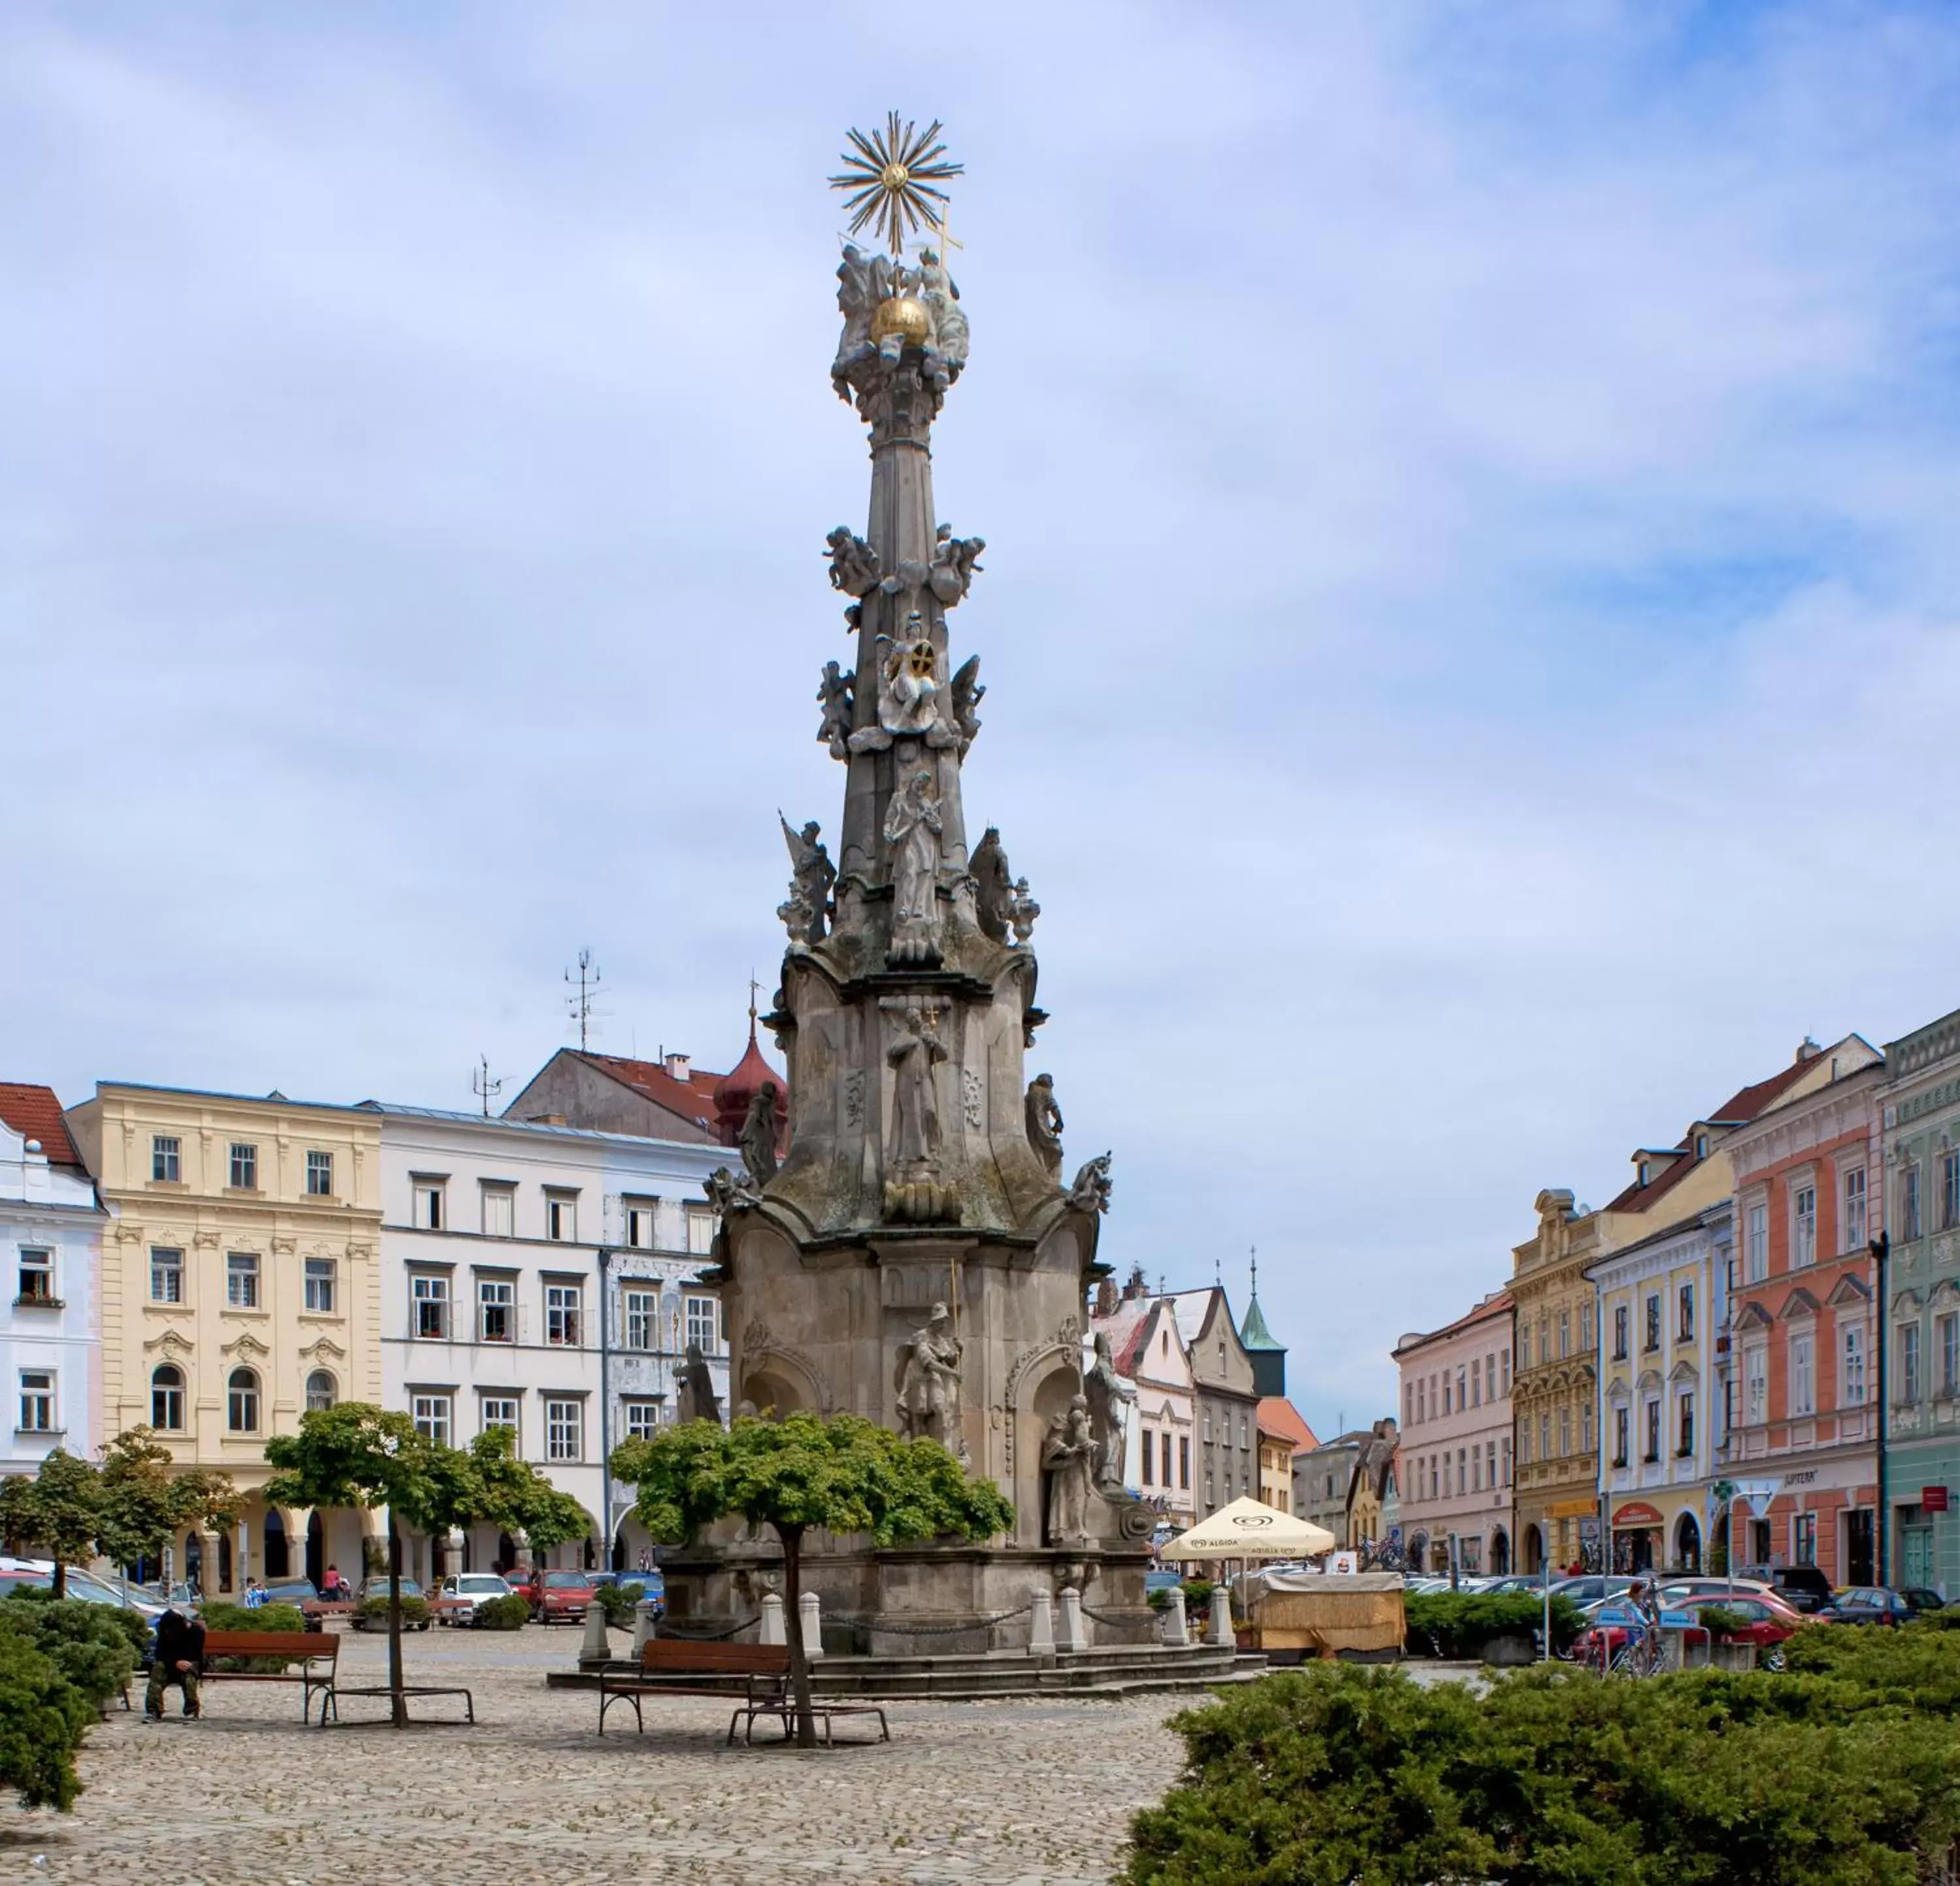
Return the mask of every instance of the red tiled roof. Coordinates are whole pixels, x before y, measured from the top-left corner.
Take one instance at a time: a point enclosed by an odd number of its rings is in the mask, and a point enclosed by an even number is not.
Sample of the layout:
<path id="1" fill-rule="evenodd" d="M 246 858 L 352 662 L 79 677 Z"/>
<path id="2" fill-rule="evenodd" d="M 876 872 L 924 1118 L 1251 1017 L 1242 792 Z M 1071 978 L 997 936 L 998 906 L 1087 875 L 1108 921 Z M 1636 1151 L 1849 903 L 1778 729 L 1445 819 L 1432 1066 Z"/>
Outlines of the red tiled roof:
<path id="1" fill-rule="evenodd" d="M 1815 1056 L 1796 1060 L 1769 1078 L 1742 1088 L 1705 1117 L 1711 1122 L 1736 1126 L 1753 1120 L 1815 1066 Z M 1667 1170 L 1643 1187 L 1637 1178 L 1603 1209 L 1608 1211 L 1645 1210 L 1662 1198 L 1701 1163 L 1693 1156 L 1691 1139 L 1685 1139 L 1671 1150 L 1678 1155 Z"/>
<path id="2" fill-rule="evenodd" d="M 1156 1300 L 1145 1298 L 1119 1304 L 1114 1313 L 1106 1318 L 1091 1318 L 1091 1333 L 1107 1335 L 1110 1342 L 1112 1365 L 1119 1375 L 1134 1380 L 1139 1354 L 1150 1325 L 1150 1312 L 1157 1307 Z"/>
<path id="3" fill-rule="evenodd" d="M 1401 1356 L 1490 1317 L 1508 1312 L 1513 1308 L 1513 1300 L 1508 1289 L 1501 1289 L 1491 1295 L 1462 1315 L 1436 1330 L 1405 1338 L 1391 1354 Z"/>
<path id="4" fill-rule="evenodd" d="M 685 1082 L 669 1074 L 663 1065 L 629 1058 L 581 1051 L 582 1059 L 668 1111 L 713 1133 L 717 1130 L 714 1101 L 715 1087 L 726 1076 L 695 1069 Z"/>
<path id="5" fill-rule="evenodd" d="M 38 1140 L 50 1164 L 78 1167 L 83 1163 L 66 1127 L 62 1107 L 52 1089 L 40 1085 L 0 1082 L 0 1120 L 25 1139 Z"/>
<path id="6" fill-rule="evenodd" d="M 1259 1401 L 1256 1413 L 1260 1432 L 1292 1441 L 1295 1452 L 1319 1445 L 1309 1425 L 1286 1397 L 1265 1397 Z"/>

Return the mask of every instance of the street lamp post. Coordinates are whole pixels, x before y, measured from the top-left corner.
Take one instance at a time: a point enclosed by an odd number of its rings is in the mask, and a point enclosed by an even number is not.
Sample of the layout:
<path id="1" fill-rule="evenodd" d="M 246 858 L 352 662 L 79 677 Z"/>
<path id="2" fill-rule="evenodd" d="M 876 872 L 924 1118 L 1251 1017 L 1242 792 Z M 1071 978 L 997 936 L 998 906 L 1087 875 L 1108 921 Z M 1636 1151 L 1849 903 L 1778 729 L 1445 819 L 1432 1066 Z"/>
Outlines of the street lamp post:
<path id="1" fill-rule="evenodd" d="M 1887 1272 L 1889 1250 L 1889 1231 L 1885 1228 L 1869 1242 L 1875 1266 L 1876 1389 L 1878 1411 L 1876 1486 L 1875 1569 L 1877 1584 L 1882 1589 L 1888 1588 L 1890 1522 L 1888 1480 L 1888 1397 L 1886 1371 L 1888 1321 Z"/>

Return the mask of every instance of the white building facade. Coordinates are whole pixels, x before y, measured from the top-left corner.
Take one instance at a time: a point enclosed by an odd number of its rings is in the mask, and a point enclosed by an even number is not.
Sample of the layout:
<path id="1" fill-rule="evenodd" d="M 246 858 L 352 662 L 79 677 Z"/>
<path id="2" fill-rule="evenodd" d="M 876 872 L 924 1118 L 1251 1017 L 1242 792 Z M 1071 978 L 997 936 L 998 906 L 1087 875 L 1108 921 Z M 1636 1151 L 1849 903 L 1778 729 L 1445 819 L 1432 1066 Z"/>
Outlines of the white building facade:
<path id="1" fill-rule="evenodd" d="M 537 1556 L 558 1566 L 641 1565 L 651 1542 L 629 1515 L 634 1489 L 612 1483 L 606 1461 L 619 1442 L 674 1420 L 678 1374 L 692 1341 L 708 1363 L 724 1419 L 728 1413 L 727 1353 L 718 1289 L 697 1279 L 709 1265 L 716 1222 L 702 1185 L 715 1167 L 740 1163 L 730 1149 L 431 1110 L 382 1107 L 382 1339 L 383 1397 L 431 1437 L 461 1447 L 495 1425 L 514 1429 L 518 1453 L 580 1502 L 593 1522 L 591 1536 Z M 522 1542 L 479 1527 L 444 1569 L 483 1570 L 516 1563 Z M 416 1575 L 433 1574 L 430 1541 L 415 1541 Z"/>
<path id="2" fill-rule="evenodd" d="M 105 1213 L 62 1125 L 59 1103 L 49 1089 L 0 1086 L 0 1381 L 8 1397 L 8 1435 L 0 1445 L 0 1473 L 32 1473 L 55 1448 L 91 1460 L 100 1444 L 100 1265 Z"/>

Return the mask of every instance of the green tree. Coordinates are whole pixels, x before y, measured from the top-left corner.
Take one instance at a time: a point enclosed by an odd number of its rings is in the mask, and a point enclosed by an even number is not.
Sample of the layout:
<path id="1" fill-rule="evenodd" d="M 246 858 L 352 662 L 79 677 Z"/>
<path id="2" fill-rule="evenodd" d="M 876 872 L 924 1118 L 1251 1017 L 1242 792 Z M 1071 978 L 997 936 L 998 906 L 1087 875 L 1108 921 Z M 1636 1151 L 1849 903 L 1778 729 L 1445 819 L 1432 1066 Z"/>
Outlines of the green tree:
<path id="1" fill-rule="evenodd" d="M 467 1453 L 476 1483 L 463 1489 L 453 1524 L 485 1523 L 523 1531 L 534 1550 L 547 1551 L 553 1547 L 585 1536 L 592 1522 L 577 1499 L 555 1486 L 536 1467 L 516 1458 L 514 1433 L 509 1428 L 498 1426 L 486 1429 L 471 1442 Z"/>
<path id="2" fill-rule="evenodd" d="M 1005 1529 L 1013 1517 L 1010 1504 L 990 1480 L 969 1479 L 956 1461 L 934 1441 L 904 1439 L 861 1416 L 839 1413 L 826 1420 L 803 1411 L 775 1420 L 739 1418 L 730 1430 L 702 1419 L 622 1443 L 611 1457 L 614 1476 L 638 1487 L 635 1513 L 655 1539 L 681 1542 L 697 1528 L 731 1514 L 772 1528 L 781 1544 L 791 1671 L 800 1746 L 815 1746 L 814 1720 L 800 1615 L 801 1546 L 813 1528 L 840 1534 L 867 1534 L 880 1547 L 937 1537 L 982 1540 Z"/>
<path id="3" fill-rule="evenodd" d="M 99 1476 L 100 1508 L 95 1543 L 100 1552 L 125 1568 L 140 1559 L 161 1558 L 166 1547 L 180 1531 L 229 1525 L 236 1519 L 241 1499 L 228 1473 L 199 1468 L 180 1470 L 170 1449 L 156 1439 L 151 1429 L 138 1425 L 104 1444 Z"/>
<path id="4" fill-rule="evenodd" d="M 65 1597 L 67 1566 L 87 1560 L 92 1554 L 101 1512 L 101 1491 L 97 1470 L 86 1461 L 58 1448 L 45 1458 L 33 1478 L 17 1475 L 0 1486 L 0 1537 L 14 1552 L 37 1546 L 53 1561 L 53 1588 L 56 1597 Z"/>
<path id="5" fill-rule="evenodd" d="M 15 1789 L 23 1808 L 49 1806 L 68 1811 L 80 1789 L 73 1757 L 94 1710 L 86 1696 L 65 1679 L 53 1662 L 25 1637 L 0 1633 L 0 1785 Z"/>

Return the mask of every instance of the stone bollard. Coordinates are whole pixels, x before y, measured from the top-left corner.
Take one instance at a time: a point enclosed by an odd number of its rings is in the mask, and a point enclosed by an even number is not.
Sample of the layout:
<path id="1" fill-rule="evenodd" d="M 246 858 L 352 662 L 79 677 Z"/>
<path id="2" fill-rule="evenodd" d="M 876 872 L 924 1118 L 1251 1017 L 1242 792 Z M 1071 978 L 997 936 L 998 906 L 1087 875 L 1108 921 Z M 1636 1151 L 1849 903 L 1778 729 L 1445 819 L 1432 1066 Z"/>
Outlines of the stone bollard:
<path id="1" fill-rule="evenodd" d="M 1211 1598 L 1210 1627 L 1207 1640 L 1214 1646 L 1236 1649 L 1236 1638 L 1232 1616 L 1230 1591 L 1222 1582 L 1214 1586 Z"/>
<path id="2" fill-rule="evenodd" d="M 1185 1594 L 1182 1588 L 1172 1588 L 1169 1594 L 1169 1601 L 1163 1615 L 1162 1640 L 1167 1647 L 1185 1648 L 1188 1642 L 1188 1627 Z"/>
<path id="3" fill-rule="evenodd" d="M 799 1601 L 803 1648 L 807 1661 L 813 1663 L 822 1657 L 819 1598 L 814 1591 L 801 1593 Z"/>
<path id="4" fill-rule="evenodd" d="M 635 1620 L 631 1658 L 636 1665 L 640 1662 L 645 1644 L 656 1635 L 657 1614 L 655 1605 L 650 1601 L 642 1600 L 635 1604 Z"/>
<path id="5" fill-rule="evenodd" d="M 1052 1596 L 1045 1584 L 1036 1584 L 1031 1591 L 1032 1610 L 1029 1649 L 1031 1655 L 1052 1660 L 1056 1651 Z"/>
<path id="6" fill-rule="evenodd" d="M 1061 1623 L 1058 1649 L 1065 1652 L 1085 1652 L 1088 1646 L 1081 1609 L 1081 1594 L 1074 1586 L 1064 1586 L 1061 1594 Z"/>
<path id="7" fill-rule="evenodd" d="M 761 1600 L 759 1644 L 768 1646 L 784 1646 L 788 1642 L 784 1623 L 783 1599 L 778 1593 L 768 1593 Z"/>
<path id="8" fill-rule="evenodd" d="M 586 1609 L 584 1620 L 584 1637 L 579 1657 L 581 1665 L 609 1661 L 610 1655 L 609 1633 L 604 1610 L 596 1599 Z"/>

